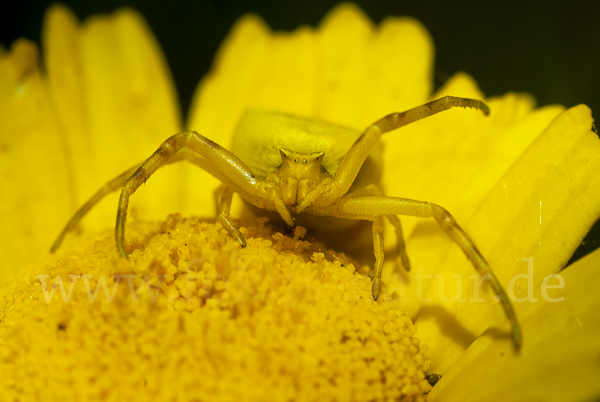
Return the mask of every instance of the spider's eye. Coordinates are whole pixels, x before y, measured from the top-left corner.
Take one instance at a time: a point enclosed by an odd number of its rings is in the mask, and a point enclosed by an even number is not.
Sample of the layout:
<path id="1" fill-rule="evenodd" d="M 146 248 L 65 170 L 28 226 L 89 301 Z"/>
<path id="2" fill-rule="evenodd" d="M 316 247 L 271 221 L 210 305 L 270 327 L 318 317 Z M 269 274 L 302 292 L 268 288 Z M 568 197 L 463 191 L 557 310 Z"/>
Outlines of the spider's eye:
<path id="1" fill-rule="evenodd" d="M 306 164 L 307 162 L 306 158 L 304 161 L 303 159 L 303 163 Z"/>

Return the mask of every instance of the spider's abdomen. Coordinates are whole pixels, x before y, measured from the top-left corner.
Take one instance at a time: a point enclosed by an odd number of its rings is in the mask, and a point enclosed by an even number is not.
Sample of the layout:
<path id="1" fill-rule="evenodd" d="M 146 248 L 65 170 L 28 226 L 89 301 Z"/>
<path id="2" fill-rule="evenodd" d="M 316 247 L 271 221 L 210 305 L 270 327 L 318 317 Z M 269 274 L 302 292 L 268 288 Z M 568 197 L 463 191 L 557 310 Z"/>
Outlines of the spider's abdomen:
<path id="1" fill-rule="evenodd" d="M 242 118 L 234 134 L 230 150 L 237 156 L 253 171 L 257 178 L 264 179 L 282 163 L 281 148 L 287 149 L 295 152 L 308 154 L 320 152 L 325 153 L 321 164 L 330 174 L 334 175 L 342 158 L 360 135 L 360 131 L 316 120 L 270 111 L 258 109 L 249 109 Z"/>

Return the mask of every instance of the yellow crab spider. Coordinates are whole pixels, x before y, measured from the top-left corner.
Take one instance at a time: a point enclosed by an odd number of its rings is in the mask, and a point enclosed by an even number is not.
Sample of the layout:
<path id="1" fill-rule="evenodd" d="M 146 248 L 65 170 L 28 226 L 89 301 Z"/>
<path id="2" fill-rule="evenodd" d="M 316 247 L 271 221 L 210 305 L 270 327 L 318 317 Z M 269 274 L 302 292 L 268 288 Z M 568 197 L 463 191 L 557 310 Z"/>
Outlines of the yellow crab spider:
<path id="1" fill-rule="evenodd" d="M 323 123 L 278 113 L 250 110 L 241 121 L 237 131 L 245 135 L 235 135 L 231 152 L 194 131 L 181 132 L 167 139 L 141 166 L 130 169 L 108 183 L 77 211 L 54 243 L 51 253 L 58 248 L 67 232 L 71 231 L 88 211 L 107 194 L 122 188 L 119 200 L 115 233 L 117 248 L 122 258 L 127 258 L 124 243 L 124 233 L 129 197 L 160 167 L 177 161 L 186 160 L 204 169 L 223 183 L 218 203 L 219 220 L 244 248 L 247 242 L 229 216 L 233 192 L 237 193 L 247 202 L 261 209 L 275 212 L 291 227 L 297 222 L 310 226 L 311 217 L 321 220 L 333 217 L 342 221 L 369 220 L 373 222 L 372 226 L 375 260 L 372 288 L 372 296 L 376 301 L 381 291 L 381 279 L 384 257 L 384 216 L 393 224 L 397 235 L 398 252 L 405 269 L 409 269 L 400 222 L 397 215 L 403 215 L 435 219 L 448 236 L 458 245 L 480 275 L 488 275 L 494 291 L 501 301 L 507 317 L 511 323 L 514 347 L 518 350 L 521 344 L 520 326 L 511 303 L 492 270 L 473 242 L 448 211 L 438 205 L 423 201 L 386 196 L 379 186 L 380 173 L 376 163 L 379 140 L 383 134 L 453 107 L 467 107 L 481 110 L 486 115 L 490 114 L 488 107 L 479 100 L 446 96 L 406 111 L 387 115 L 369 126 L 361 133 Z"/>

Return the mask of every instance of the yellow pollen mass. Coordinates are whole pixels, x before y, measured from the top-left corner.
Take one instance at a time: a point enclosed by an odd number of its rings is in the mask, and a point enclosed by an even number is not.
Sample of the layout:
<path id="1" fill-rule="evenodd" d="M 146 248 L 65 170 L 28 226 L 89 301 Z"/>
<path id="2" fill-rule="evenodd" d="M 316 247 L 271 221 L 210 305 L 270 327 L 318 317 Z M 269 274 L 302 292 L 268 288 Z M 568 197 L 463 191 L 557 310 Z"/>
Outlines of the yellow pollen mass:
<path id="1" fill-rule="evenodd" d="M 362 274 L 344 255 L 334 255 L 319 243 L 302 240 L 305 233 L 300 227 L 287 237 L 262 219 L 241 229 L 249 242 L 243 250 L 220 224 L 171 214 L 164 223 L 133 220 L 129 226 L 130 262 L 118 258 L 111 233 L 73 238 L 57 255 L 50 257 L 13 286 L 5 287 L 0 294 L 0 369 L 3 384 L 1 400 L 48 400 L 60 395 L 61 400 L 214 400 L 225 401 L 256 400 L 424 400 L 431 387 L 425 378 L 427 348 L 416 337 L 417 329 L 395 301 L 383 294 L 376 303 L 371 297 L 370 278 Z"/>

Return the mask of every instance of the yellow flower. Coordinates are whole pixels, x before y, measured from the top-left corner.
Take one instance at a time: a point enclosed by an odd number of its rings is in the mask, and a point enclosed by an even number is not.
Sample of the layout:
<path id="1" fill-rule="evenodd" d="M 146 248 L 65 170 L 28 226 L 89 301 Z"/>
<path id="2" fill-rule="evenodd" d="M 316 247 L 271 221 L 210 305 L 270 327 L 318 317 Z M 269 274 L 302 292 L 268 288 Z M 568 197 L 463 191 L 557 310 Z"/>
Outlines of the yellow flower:
<path id="1" fill-rule="evenodd" d="M 385 135 L 384 183 L 387 194 L 436 202 L 449 210 L 470 234 L 512 297 L 523 329 L 523 350 L 513 353 L 507 320 L 488 287 L 474 287 L 472 266 L 435 223 L 403 218 L 413 270 L 409 276 L 394 273 L 393 257 L 386 265 L 384 296 L 376 303 L 369 298 L 369 278 L 356 273 L 367 267 L 343 256 L 317 252 L 318 243 L 302 241 L 299 231 L 291 239 L 262 224 L 247 223 L 248 249 L 241 250 L 220 226 L 174 214 L 161 223 L 147 223 L 170 212 L 199 216 L 212 216 L 215 178 L 183 164 L 166 167 L 132 198 L 132 208 L 139 217 L 128 226 L 127 239 L 133 250 L 130 263 L 117 258 L 108 222 L 114 222 L 116 200 L 104 202 L 83 221 L 85 236 L 73 237 L 59 254 L 22 270 L 27 261 L 40 260 L 71 213 L 103 183 L 150 155 L 163 139 L 183 128 L 163 57 L 140 16 L 128 9 L 109 17 L 95 17 L 80 27 L 69 11 L 57 5 L 49 10 L 44 33 L 45 75 L 39 71 L 36 46 L 22 39 L 0 58 L 0 217 L 0 251 L 3 256 L 0 299 L 0 399 L 163 399 L 274 400 L 297 399 L 380 400 L 419 395 L 429 390 L 422 372 L 442 374 L 442 378 L 429 394 L 429 400 L 588 400 L 598 395 L 600 294 L 596 290 L 600 252 L 595 252 L 560 272 L 600 212 L 600 140 L 591 130 L 591 111 L 583 105 L 566 110 L 556 105 L 535 110 L 533 99 L 520 93 L 487 99 L 491 117 L 454 109 Z M 317 29 L 303 27 L 291 34 L 273 33 L 254 15 L 240 19 L 222 47 L 211 73 L 200 83 L 186 125 L 228 148 L 238 120 L 249 105 L 322 119 L 359 130 L 387 113 L 404 110 L 445 94 L 485 99 L 471 78 L 460 73 L 431 95 L 432 42 L 424 28 L 411 18 L 389 18 L 376 28 L 355 6 L 345 4 L 332 11 Z M 142 293 L 137 305 L 125 282 Z M 94 303 L 86 302 L 96 288 L 99 292 Z M 164 284 L 161 294 L 146 292 Z"/>

